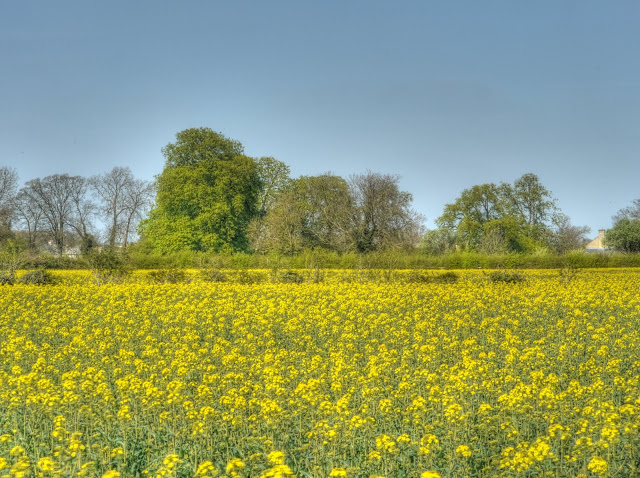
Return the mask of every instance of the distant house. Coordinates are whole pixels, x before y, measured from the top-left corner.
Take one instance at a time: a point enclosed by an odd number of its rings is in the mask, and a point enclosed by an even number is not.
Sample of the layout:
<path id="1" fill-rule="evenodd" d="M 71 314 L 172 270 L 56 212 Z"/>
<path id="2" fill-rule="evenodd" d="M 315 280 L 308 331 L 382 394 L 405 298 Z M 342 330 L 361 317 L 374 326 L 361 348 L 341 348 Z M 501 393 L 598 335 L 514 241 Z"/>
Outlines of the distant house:
<path id="1" fill-rule="evenodd" d="M 604 244 L 605 230 L 601 228 L 598 232 L 598 236 L 586 245 L 585 248 L 587 252 L 603 252 L 607 249 Z"/>

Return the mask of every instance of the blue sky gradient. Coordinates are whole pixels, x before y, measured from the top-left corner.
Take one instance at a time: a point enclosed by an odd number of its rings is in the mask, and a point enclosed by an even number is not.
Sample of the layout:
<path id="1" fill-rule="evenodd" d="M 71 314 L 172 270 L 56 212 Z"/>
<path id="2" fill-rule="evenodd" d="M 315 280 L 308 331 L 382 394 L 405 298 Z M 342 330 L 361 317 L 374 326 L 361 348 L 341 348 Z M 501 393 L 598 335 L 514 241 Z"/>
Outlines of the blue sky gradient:
<path id="1" fill-rule="evenodd" d="M 83 1 L 4 0 L 0 5 L 0 164 L 17 168 L 22 181 L 62 172 L 87 176 L 128 165 L 137 177 L 150 179 L 162 170 L 164 160 L 159 150 L 184 128 L 206 126 L 242 142 L 249 156 L 274 156 L 291 167 L 293 177 L 330 171 L 345 177 L 368 170 L 402 175 L 401 186 L 414 195 L 414 207 L 427 217 L 429 227 L 462 189 L 486 182 L 511 182 L 528 171 L 537 174 L 575 224 L 598 228 L 611 226 L 611 216 L 640 196 L 640 60 L 635 50 L 640 43 L 640 4 L 636 1 L 539 1 L 535 2 L 475 1 L 234 1 Z"/>

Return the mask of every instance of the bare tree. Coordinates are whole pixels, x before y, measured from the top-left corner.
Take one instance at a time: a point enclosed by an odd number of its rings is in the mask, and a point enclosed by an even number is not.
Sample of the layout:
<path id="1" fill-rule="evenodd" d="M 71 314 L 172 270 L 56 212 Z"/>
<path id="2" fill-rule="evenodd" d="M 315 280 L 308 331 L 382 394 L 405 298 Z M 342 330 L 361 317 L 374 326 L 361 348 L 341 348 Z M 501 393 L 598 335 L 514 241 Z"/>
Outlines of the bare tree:
<path id="1" fill-rule="evenodd" d="M 350 180 L 351 191 L 356 205 L 356 243 L 359 250 L 365 252 L 389 248 L 406 247 L 413 247 L 417 245 L 423 232 L 423 218 L 411 209 L 412 195 L 399 189 L 398 184 L 400 177 L 396 175 L 390 175 L 368 172 L 364 174 L 352 176 Z"/>
<path id="2" fill-rule="evenodd" d="M 623 219 L 636 220 L 640 220 L 640 199 L 636 199 L 632 201 L 633 205 L 632 206 L 628 206 L 620 210 L 613 218 L 613 222 L 615 223 Z"/>
<path id="3" fill-rule="evenodd" d="M 551 236 L 550 242 L 556 252 L 562 254 L 574 250 L 582 249 L 589 241 L 586 235 L 590 232 L 590 228 L 586 226 L 578 226 L 572 225 L 569 217 L 565 214 L 557 213 L 554 218 L 555 228 Z"/>
<path id="4" fill-rule="evenodd" d="M 42 213 L 42 220 L 50 236 L 59 255 L 63 254 L 65 246 L 65 234 L 72 221 L 74 212 L 73 191 L 74 187 L 82 177 L 56 174 L 42 178 L 38 178 L 28 181 L 23 189 L 31 201 L 35 203 Z"/>
<path id="5" fill-rule="evenodd" d="M 136 233 L 139 222 L 148 212 L 152 204 L 155 190 L 152 182 L 143 180 L 133 179 L 125 190 L 124 212 L 123 229 L 123 248 L 127 246 L 130 236 Z"/>
<path id="6" fill-rule="evenodd" d="M 126 190 L 134 179 L 131 170 L 127 167 L 114 167 L 111 171 L 105 174 L 92 177 L 90 180 L 91 185 L 97 194 L 101 201 L 100 209 L 107 224 L 107 242 L 110 247 L 114 246 L 120 234 L 125 208 L 125 200 Z"/>
<path id="7" fill-rule="evenodd" d="M 28 246 L 31 251 L 37 249 L 37 242 L 42 216 L 42 210 L 34 197 L 29 193 L 28 189 L 23 188 L 17 193 L 15 204 L 15 212 L 18 223 L 26 230 L 27 234 Z"/>
<path id="8" fill-rule="evenodd" d="M 17 190 L 18 176 L 17 172 L 13 169 L 2 165 L 0 168 L 0 239 L 7 237 L 11 232 L 11 222 L 14 211 L 14 202 Z"/>
<path id="9" fill-rule="evenodd" d="M 136 180 L 129 167 L 114 167 L 111 171 L 105 174 L 92 177 L 90 182 L 101 201 L 100 209 L 107 223 L 107 242 L 110 247 L 114 247 L 118 240 L 122 241 L 123 246 L 127 246 L 130 236 L 134 233 L 138 223 L 147 211 L 151 204 L 154 192 L 152 183 L 148 181 Z"/>
<path id="10" fill-rule="evenodd" d="M 91 221 L 95 214 L 96 207 L 89 197 L 89 180 L 78 176 L 70 177 L 69 185 L 72 210 L 70 224 L 80 238 L 84 241 L 88 239 L 91 234 Z"/>

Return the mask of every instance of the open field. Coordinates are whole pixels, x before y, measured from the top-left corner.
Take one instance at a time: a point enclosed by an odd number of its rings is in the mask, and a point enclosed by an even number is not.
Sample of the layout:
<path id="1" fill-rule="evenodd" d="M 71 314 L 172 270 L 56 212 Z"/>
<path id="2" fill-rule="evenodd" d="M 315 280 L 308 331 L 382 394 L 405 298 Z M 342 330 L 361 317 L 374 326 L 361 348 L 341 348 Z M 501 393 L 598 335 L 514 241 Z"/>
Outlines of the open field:
<path id="1" fill-rule="evenodd" d="M 124 284 L 92 285 L 89 272 L 57 272 L 58 286 L 0 286 L 0 476 L 273 476 L 419 477 L 430 470 L 444 476 L 639 476 L 640 463 L 640 269 L 572 271 L 562 276 L 554 271 L 528 271 L 526 283 L 492 283 L 479 271 L 461 272 L 458 284 L 423 283 L 405 280 L 409 272 L 379 273 L 376 277 L 333 271 L 316 284 L 308 276 L 302 284 L 216 282 L 153 284 L 138 274 Z"/>

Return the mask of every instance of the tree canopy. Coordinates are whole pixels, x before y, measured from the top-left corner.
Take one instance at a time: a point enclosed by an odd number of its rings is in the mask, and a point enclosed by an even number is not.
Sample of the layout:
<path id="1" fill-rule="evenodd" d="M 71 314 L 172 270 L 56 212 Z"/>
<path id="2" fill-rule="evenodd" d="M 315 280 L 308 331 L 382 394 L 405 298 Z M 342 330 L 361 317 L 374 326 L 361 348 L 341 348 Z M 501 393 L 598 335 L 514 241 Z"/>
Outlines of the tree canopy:
<path id="1" fill-rule="evenodd" d="M 552 195 L 540 182 L 536 175 L 529 173 L 517 179 L 513 185 L 506 183 L 495 184 L 491 183 L 476 185 L 463 191 L 455 202 L 446 205 L 443 214 L 435 221 L 440 228 L 446 229 L 460 247 L 484 251 L 489 253 L 510 251 L 515 252 L 523 252 L 539 245 L 548 245 L 550 236 L 552 219 L 557 211 Z"/>
<path id="2" fill-rule="evenodd" d="M 613 217 L 614 223 L 613 227 L 607 230 L 605 237 L 605 245 L 616 250 L 624 252 L 640 252 L 640 199 L 635 199 L 632 205 L 622 209 Z"/>
<path id="3" fill-rule="evenodd" d="M 150 242 L 154 250 L 163 253 L 185 250 L 224 252 L 243 251 L 248 250 L 247 228 L 250 221 L 258 212 L 257 202 L 262 187 L 255 159 L 244 155 L 241 144 L 207 128 L 192 128 L 176 134 L 176 142 L 168 144 L 162 151 L 166 160 L 164 169 L 156 179 L 157 194 L 155 204 L 147 219 L 142 221 L 140 231 L 143 237 Z"/>

